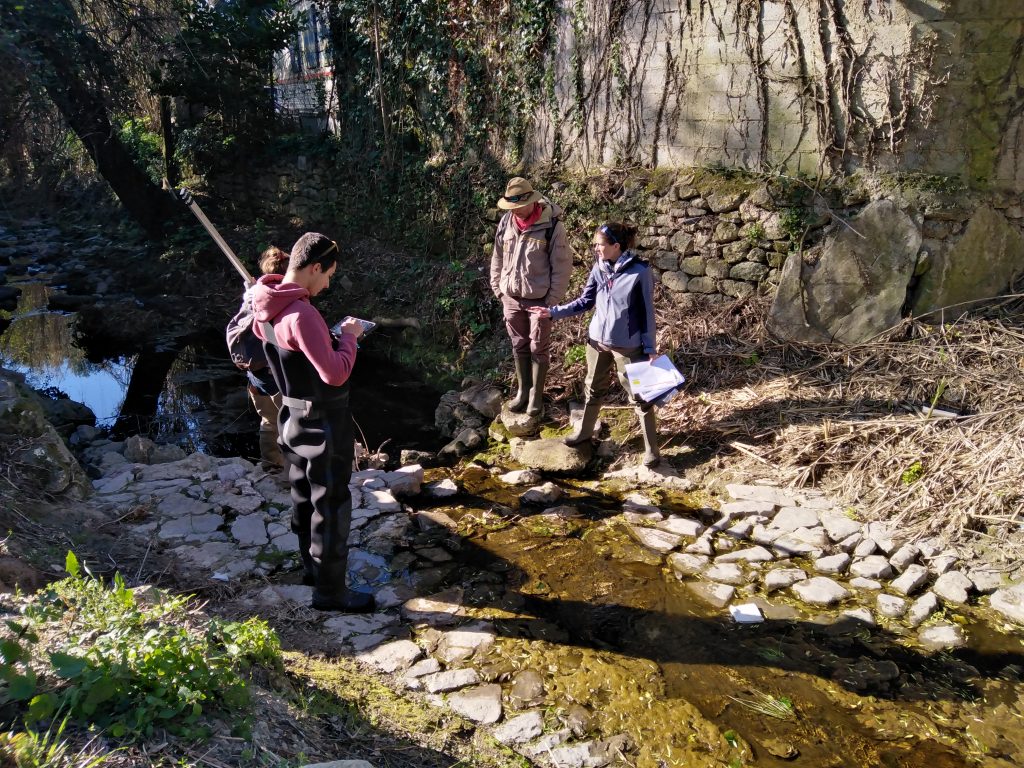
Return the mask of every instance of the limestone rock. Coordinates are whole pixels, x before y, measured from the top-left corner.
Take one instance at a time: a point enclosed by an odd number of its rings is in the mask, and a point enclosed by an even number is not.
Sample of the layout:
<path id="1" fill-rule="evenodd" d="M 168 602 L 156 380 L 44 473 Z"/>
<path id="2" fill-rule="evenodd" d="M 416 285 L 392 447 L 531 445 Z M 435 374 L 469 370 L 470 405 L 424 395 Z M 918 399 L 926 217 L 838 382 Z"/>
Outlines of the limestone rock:
<path id="1" fill-rule="evenodd" d="M 916 591 L 927 582 L 929 575 L 926 567 L 916 564 L 908 566 L 904 572 L 889 585 L 896 591 L 905 595 L 910 595 Z"/>
<path id="2" fill-rule="evenodd" d="M 716 608 L 723 608 L 731 602 L 735 592 L 735 587 L 722 584 L 713 584 L 701 582 L 692 582 L 687 585 L 695 595 Z"/>
<path id="3" fill-rule="evenodd" d="M 678 553 L 674 553 L 668 556 L 667 562 L 678 578 L 683 578 L 698 575 L 709 565 L 709 557 L 705 555 L 701 555 Z"/>
<path id="4" fill-rule="evenodd" d="M 559 437 L 521 442 L 513 445 L 512 456 L 519 463 L 544 472 L 567 474 L 577 474 L 584 470 L 590 458 L 592 448 L 588 442 L 574 447 L 566 446 Z"/>
<path id="5" fill-rule="evenodd" d="M 494 730 L 492 735 L 500 742 L 507 745 L 512 745 L 524 743 L 541 735 L 543 731 L 543 714 L 539 711 L 531 711 L 510 719 Z"/>
<path id="6" fill-rule="evenodd" d="M 990 604 L 992 608 L 1007 618 L 1020 624 L 1024 624 L 1024 584 L 1018 584 L 1012 587 L 997 590 L 990 596 Z"/>
<path id="7" fill-rule="evenodd" d="M 878 594 L 876 603 L 878 612 L 882 615 L 888 618 L 899 618 L 905 614 L 907 610 L 907 601 L 899 597 L 886 594 Z"/>
<path id="8" fill-rule="evenodd" d="M 929 591 L 914 601 L 907 612 L 906 617 L 907 623 L 912 627 L 917 627 L 936 611 L 940 608 L 939 601 L 936 595 Z"/>
<path id="9" fill-rule="evenodd" d="M 558 486 L 551 482 L 547 482 L 540 486 L 534 487 L 529 489 L 520 495 L 519 499 L 521 503 L 526 504 L 551 505 L 557 502 L 562 496 L 562 491 Z"/>
<path id="10" fill-rule="evenodd" d="M 358 660 L 371 666 L 380 672 L 391 673 L 407 668 L 423 655 L 422 649 L 412 641 L 406 640 L 399 640 L 376 647 L 373 651 L 357 655 Z"/>
<path id="11" fill-rule="evenodd" d="M 955 624 L 947 622 L 940 622 L 922 629 L 919 633 L 918 638 L 922 645 L 931 650 L 941 650 L 960 647 L 966 644 L 966 639 L 962 628 Z"/>
<path id="12" fill-rule="evenodd" d="M 468 719 L 481 724 L 490 724 L 500 720 L 502 713 L 502 690 L 500 685 L 491 683 L 448 695 L 448 705 L 455 711 Z"/>
<path id="13" fill-rule="evenodd" d="M 855 561 L 850 567 L 850 571 L 853 575 L 873 579 L 881 579 L 891 577 L 893 570 L 887 559 L 880 555 L 871 555 L 860 560 Z"/>
<path id="14" fill-rule="evenodd" d="M 915 268 L 922 236 L 913 219 L 888 199 L 869 203 L 851 224 L 852 228 L 838 227 L 824 244 L 816 250 L 817 259 L 813 264 L 798 254 L 791 254 L 784 264 L 777 293 L 770 313 L 769 324 L 774 332 L 789 341 L 859 343 L 898 323 L 906 295 L 906 288 Z"/>
<path id="15" fill-rule="evenodd" d="M 1011 225 L 1003 215 L 987 207 L 981 207 L 972 216 L 963 235 L 952 248 L 935 252 L 930 269 L 922 276 L 913 307 L 914 315 L 921 316 L 945 306 L 961 304 L 952 310 L 961 313 L 969 307 L 960 303 L 990 298 L 1006 291 L 1024 270 L 1024 240 L 1018 228 Z"/>
<path id="16" fill-rule="evenodd" d="M 960 571 L 948 571 L 937 578 L 933 587 L 934 593 L 946 604 L 962 605 L 968 601 L 969 593 L 973 585 L 970 579 Z"/>
<path id="17" fill-rule="evenodd" d="M 819 576 L 795 583 L 791 588 L 795 595 L 803 601 L 811 604 L 828 606 L 839 602 L 849 596 L 849 591 L 831 579 Z"/>
<path id="18" fill-rule="evenodd" d="M 788 568 L 778 568 L 768 572 L 764 579 L 764 588 L 769 592 L 789 587 L 796 583 L 807 579 L 807 574 L 802 569 Z"/>

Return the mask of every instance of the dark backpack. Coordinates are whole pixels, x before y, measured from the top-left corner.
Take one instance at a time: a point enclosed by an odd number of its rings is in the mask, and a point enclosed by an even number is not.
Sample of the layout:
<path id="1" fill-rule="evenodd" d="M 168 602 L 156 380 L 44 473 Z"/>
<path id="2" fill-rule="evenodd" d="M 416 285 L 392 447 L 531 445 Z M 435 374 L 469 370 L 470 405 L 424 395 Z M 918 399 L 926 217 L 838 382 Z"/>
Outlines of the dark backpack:
<path id="1" fill-rule="evenodd" d="M 261 340 L 256 337 L 253 331 L 254 311 L 251 302 L 245 297 L 237 313 L 230 320 L 226 328 L 226 340 L 229 353 L 232 361 L 238 368 L 248 371 L 256 371 L 266 367 L 267 363 Z"/>

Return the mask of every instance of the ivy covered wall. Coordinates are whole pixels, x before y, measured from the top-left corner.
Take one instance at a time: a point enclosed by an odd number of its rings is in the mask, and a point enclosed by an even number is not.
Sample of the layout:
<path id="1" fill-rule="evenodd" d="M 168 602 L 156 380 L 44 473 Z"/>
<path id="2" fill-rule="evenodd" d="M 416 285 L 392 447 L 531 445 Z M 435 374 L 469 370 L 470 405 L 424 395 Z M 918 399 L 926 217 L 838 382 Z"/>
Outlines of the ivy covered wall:
<path id="1" fill-rule="evenodd" d="M 969 183 L 1024 190 L 1024 99 L 1024 2 L 1013 0 L 560 0 L 553 45 L 546 54 L 545 94 L 526 155 L 532 163 L 554 162 L 580 166 L 728 166 L 760 171 L 783 170 L 825 175 L 862 169 L 960 176 Z"/>

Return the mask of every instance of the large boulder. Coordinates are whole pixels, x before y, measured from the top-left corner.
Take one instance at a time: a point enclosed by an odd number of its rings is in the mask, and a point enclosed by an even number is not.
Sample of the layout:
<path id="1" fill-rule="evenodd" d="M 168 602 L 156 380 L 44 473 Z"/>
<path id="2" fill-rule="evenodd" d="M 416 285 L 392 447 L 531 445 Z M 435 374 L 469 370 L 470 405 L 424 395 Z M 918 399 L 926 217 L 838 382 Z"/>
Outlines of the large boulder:
<path id="1" fill-rule="evenodd" d="M 67 494 L 80 498 L 86 494 L 89 486 L 83 470 L 47 419 L 39 396 L 24 384 L 24 378 L 18 374 L 0 370 L 0 443 L 4 448 L 0 457 L 17 474 L 16 483 L 20 488 L 36 487 L 50 494 Z"/>
<path id="2" fill-rule="evenodd" d="M 922 240 L 921 232 L 911 217 L 889 200 L 880 200 L 869 204 L 848 226 L 838 225 L 830 239 L 801 258 L 793 253 L 785 262 L 769 320 L 770 327 L 778 336 L 791 341 L 817 343 L 837 341 L 849 344 L 865 341 L 897 323 L 905 300 L 908 283 L 913 274 Z"/>
<path id="3" fill-rule="evenodd" d="M 913 305 L 914 315 L 921 316 L 944 307 L 950 307 L 959 312 L 969 309 L 969 302 L 987 299 L 1005 292 L 1024 271 L 1024 236 L 1002 215 L 988 207 L 981 207 L 972 216 L 963 235 L 958 242 L 946 251 L 938 251 L 932 255 L 933 260 L 928 271 L 922 276 Z"/>

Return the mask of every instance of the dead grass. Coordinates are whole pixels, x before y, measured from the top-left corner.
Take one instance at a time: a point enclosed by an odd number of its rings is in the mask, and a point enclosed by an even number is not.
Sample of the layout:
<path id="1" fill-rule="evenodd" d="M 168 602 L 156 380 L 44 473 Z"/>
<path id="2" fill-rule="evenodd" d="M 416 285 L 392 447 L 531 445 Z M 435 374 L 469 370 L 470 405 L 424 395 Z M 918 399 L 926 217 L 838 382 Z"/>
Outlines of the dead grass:
<path id="1" fill-rule="evenodd" d="M 660 298 L 659 341 L 689 378 L 687 392 L 661 411 L 660 433 L 695 449 L 697 457 L 728 456 L 732 468 L 794 487 L 818 486 L 854 509 L 863 520 L 888 519 L 913 536 L 936 536 L 948 544 L 980 540 L 1007 551 L 1024 522 L 1024 298 L 1016 293 L 968 313 L 948 314 L 943 321 L 909 319 L 873 340 L 852 346 L 784 343 L 766 329 L 767 300 L 757 299 L 681 308 L 665 297 Z M 555 359 L 580 340 L 570 331 L 559 335 Z M 566 391 L 573 391 L 583 371 L 557 372 Z"/>

